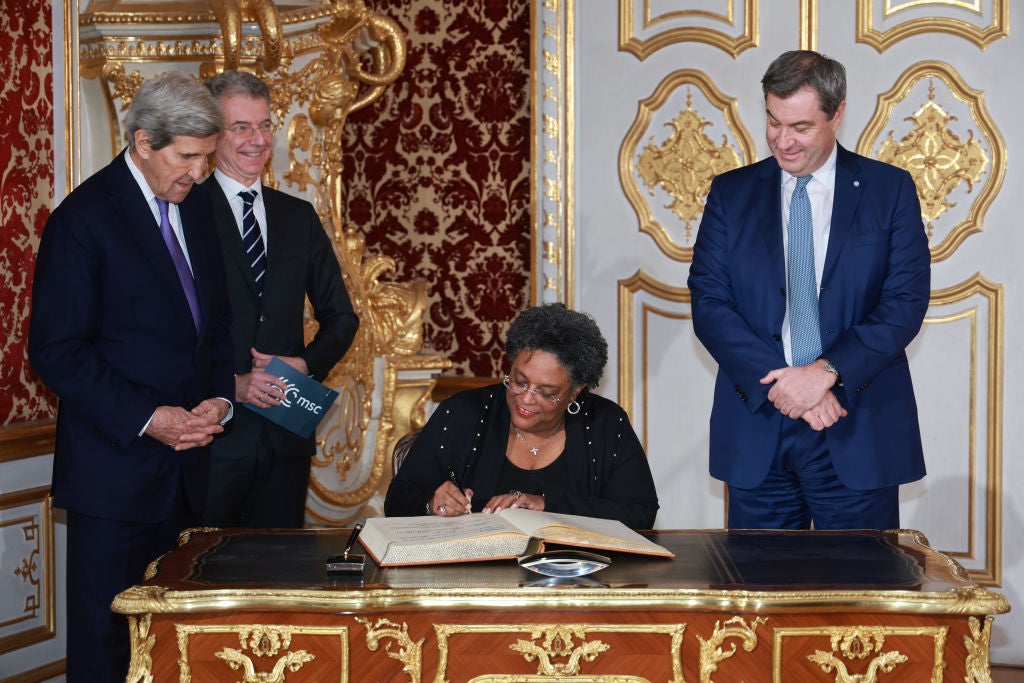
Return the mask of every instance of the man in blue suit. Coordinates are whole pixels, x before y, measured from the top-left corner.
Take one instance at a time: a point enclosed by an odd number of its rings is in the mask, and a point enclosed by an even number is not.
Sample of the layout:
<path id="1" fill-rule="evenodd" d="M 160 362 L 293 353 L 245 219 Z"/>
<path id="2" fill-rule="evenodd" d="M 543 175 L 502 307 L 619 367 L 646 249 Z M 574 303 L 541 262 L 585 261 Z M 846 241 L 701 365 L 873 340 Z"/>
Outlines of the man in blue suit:
<path id="1" fill-rule="evenodd" d="M 67 509 L 67 677 L 69 681 L 124 681 L 128 668 L 128 623 L 109 610 L 116 593 L 142 580 L 147 564 L 175 545 L 180 530 L 198 524 L 206 498 L 209 461 L 208 445 L 231 414 L 234 385 L 229 310 L 222 262 L 207 193 L 192 186 L 203 177 L 223 121 L 217 105 L 204 86 L 181 73 L 170 73 L 145 82 L 135 95 L 125 123 L 129 148 L 73 191 L 54 211 L 44 229 L 35 270 L 29 348 L 33 368 L 59 398 L 52 489 L 55 505 Z"/>
<path id="2" fill-rule="evenodd" d="M 930 296 L 930 256 L 914 182 L 904 170 L 848 152 L 835 141 L 845 108 L 846 80 L 844 66 L 813 51 L 792 51 L 773 61 L 762 80 L 767 116 L 767 138 L 772 157 L 714 178 L 695 245 L 689 280 L 695 333 L 719 365 L 711 417 L 710 473 L 728 484 L 730 528 L 899 528 L 898 486 L 925 476 L 916 404 L 905 349 L 920 329 Z"/>

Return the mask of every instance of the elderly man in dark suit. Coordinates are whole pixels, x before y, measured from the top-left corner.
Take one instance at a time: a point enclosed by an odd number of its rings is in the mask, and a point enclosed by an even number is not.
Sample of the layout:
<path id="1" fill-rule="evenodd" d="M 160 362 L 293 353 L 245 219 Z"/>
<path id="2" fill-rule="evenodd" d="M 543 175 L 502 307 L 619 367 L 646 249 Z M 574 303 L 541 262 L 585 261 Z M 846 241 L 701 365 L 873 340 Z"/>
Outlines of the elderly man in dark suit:
<path id="1" fill-rule="evenodd" d="M 710 474 L 729 483 L 729 527 L 745 528 L 898 528 L 898 486 L 925 476 L 917 409 L 905 349 L 921 328 L 930 296 L 930 256 L 914 182 L 906 171 L 847 151 L 835 141 L 845 108 L 846 79 L 844 66 L 813 51 L 793 51 L 776 58 L 762 79 L 767 117 L 767 139 L 773 157 L 714 178 L 706 203 L 689 276 L 695 333 L 719 364 L 711 421 Z"/>
<path id="2" fill-rule="evenodd" d="M 56 506 L 67 509 L 68 681 L 123 681 L 128 670 L 127 622 L 111 613 L 110 604 L 116 593 L 141 580 L 148 563 L 174 546 L 181 529 L 198 524 L 206 497 L 210 443 L 232 412 L 233 385 L 228 305 L 222 264 L 206 192 L 192 187 L 204 174 L 223 120 L 214 100 L 198 81 L 175 72 L 145 82 L 135 95 L 125 123 L 129 148 L 72 192 L 54 211 L 43 232 L 34 278 L 29 355 L 34 368 L 59 399 L 52 489 Z"/>
<path id="3" fill-rule="evenodd" d="M 274 356 L 303 373 L 322 381 L 351 345 L 359 324 L 343 282 L 336 253 L 311 203 L 262 185 L 260 177 L 271 154 L 273 135 L 268 87 L 258 78 L 246 72 L 226 71 L 206 83 L 222 111 L 226 127 L 216 144 L 216 172 L 205 184 L 213 200 L 214 218 L 220 239 L 234 319 L 232 325 L 234 349 L 236 401 L 263 408 L 280 403 L 284 384 L 264 370 Z M 247 409 L 239 410 L 225 434 L 214 443 L 206 523 L 210 525 L 285 528 L 302 526 L 312 456 L 316 453 L 313 439 L 300 437 Z M 304 340 L 305 300 L 307 296 L 319 328 L 308 346 Z"/>

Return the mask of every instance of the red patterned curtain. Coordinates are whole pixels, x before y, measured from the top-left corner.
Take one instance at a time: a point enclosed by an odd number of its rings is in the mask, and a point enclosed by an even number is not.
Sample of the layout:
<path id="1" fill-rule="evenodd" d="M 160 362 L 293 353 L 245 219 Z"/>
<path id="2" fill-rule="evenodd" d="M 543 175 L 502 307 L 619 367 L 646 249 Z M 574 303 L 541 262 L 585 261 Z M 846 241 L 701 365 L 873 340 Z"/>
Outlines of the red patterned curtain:
<path id="1" fill-rule="evenodd" d="M 29 366 L 27 359 L 27 340 L 33 270 L 40 237 L 53 201 L 53 93 L 51 6 L 50 0 L 0 0 L 4 27 L 0 34 L 0 142 L 0 316 L 2 347 L 0 353 L 0 414 L 5 425 L 51 418 L 55 416 L 55 404 Z"/>
<path id="2" fill-rule="evenodd" d="M 368 250 L 393 257 L 398 265 L 397 280 L 424 277 L 428 283 L 428 309 L 425 316 L 426 345 L 454 361 L 454 374 L 492 378 L 504 372 L 503 337 L 512 318 L 528 302 L 530 242 L 529 2 L 525 0 L 377 0 L 372 7 L 403 25 L 408 37 L 408 61 L 404 74 L 375 105 L 351 115 L 346 132 L 346 220 L 365 234 Z"/>

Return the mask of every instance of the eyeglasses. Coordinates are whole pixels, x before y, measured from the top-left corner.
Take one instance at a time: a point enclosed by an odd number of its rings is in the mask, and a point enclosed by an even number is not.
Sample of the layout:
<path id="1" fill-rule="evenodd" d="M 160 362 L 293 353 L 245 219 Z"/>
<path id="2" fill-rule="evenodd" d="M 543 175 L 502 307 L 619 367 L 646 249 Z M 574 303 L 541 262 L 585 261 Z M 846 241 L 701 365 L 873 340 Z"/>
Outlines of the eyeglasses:
<path id="1" fill-rule="evenodd" d="M 255 125 L 245 124 L 235 124 L 226 129 L 233 135 L 239 137 L 251 137 L 252 133 L 255 132 L 262 136 L 266 136 L 272 132 L 272 123 L 269 120 Z"/>
<path id="2" fill-rule="evenodd" d="M 541 399 L 553 406 L 558 404 L 563 396 L 554 396 L 536 388 L 531 389 L 527 383 L 513 381 L 509 375 L 505 374 L 503 380 L 503 384 L 509 391 L 515 395 L 521 395 L 527 391 L 535 398 Z"/>

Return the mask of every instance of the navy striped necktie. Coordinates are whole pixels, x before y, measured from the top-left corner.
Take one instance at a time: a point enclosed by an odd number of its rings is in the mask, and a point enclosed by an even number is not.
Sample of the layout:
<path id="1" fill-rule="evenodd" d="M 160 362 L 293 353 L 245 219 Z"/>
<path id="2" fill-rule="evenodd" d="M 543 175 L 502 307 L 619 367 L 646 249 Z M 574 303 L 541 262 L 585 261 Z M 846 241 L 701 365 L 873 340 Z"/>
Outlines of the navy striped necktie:
<path id="1" fill-rule="evenodd" d="M 792 366 L 803 366 L 814 362 L 822 354 L 815 262 L 812 213 L 806 187 L 812 175 L 798 177 L 791 199 L 788 226 L 787 285 L 791 342 Z"/>
<path id="2" fill-rule="evenodd" d="M 242 241 L 252 269 L 252 273 L 258 296 L 262 296 L 264 279 L 266 268 L 266 254 L 260 228 L 255 216 L 253 204 L 258 194 L 256 190 L 248 190 L 239 193 L 243 201 L 242 232 Z"/>

